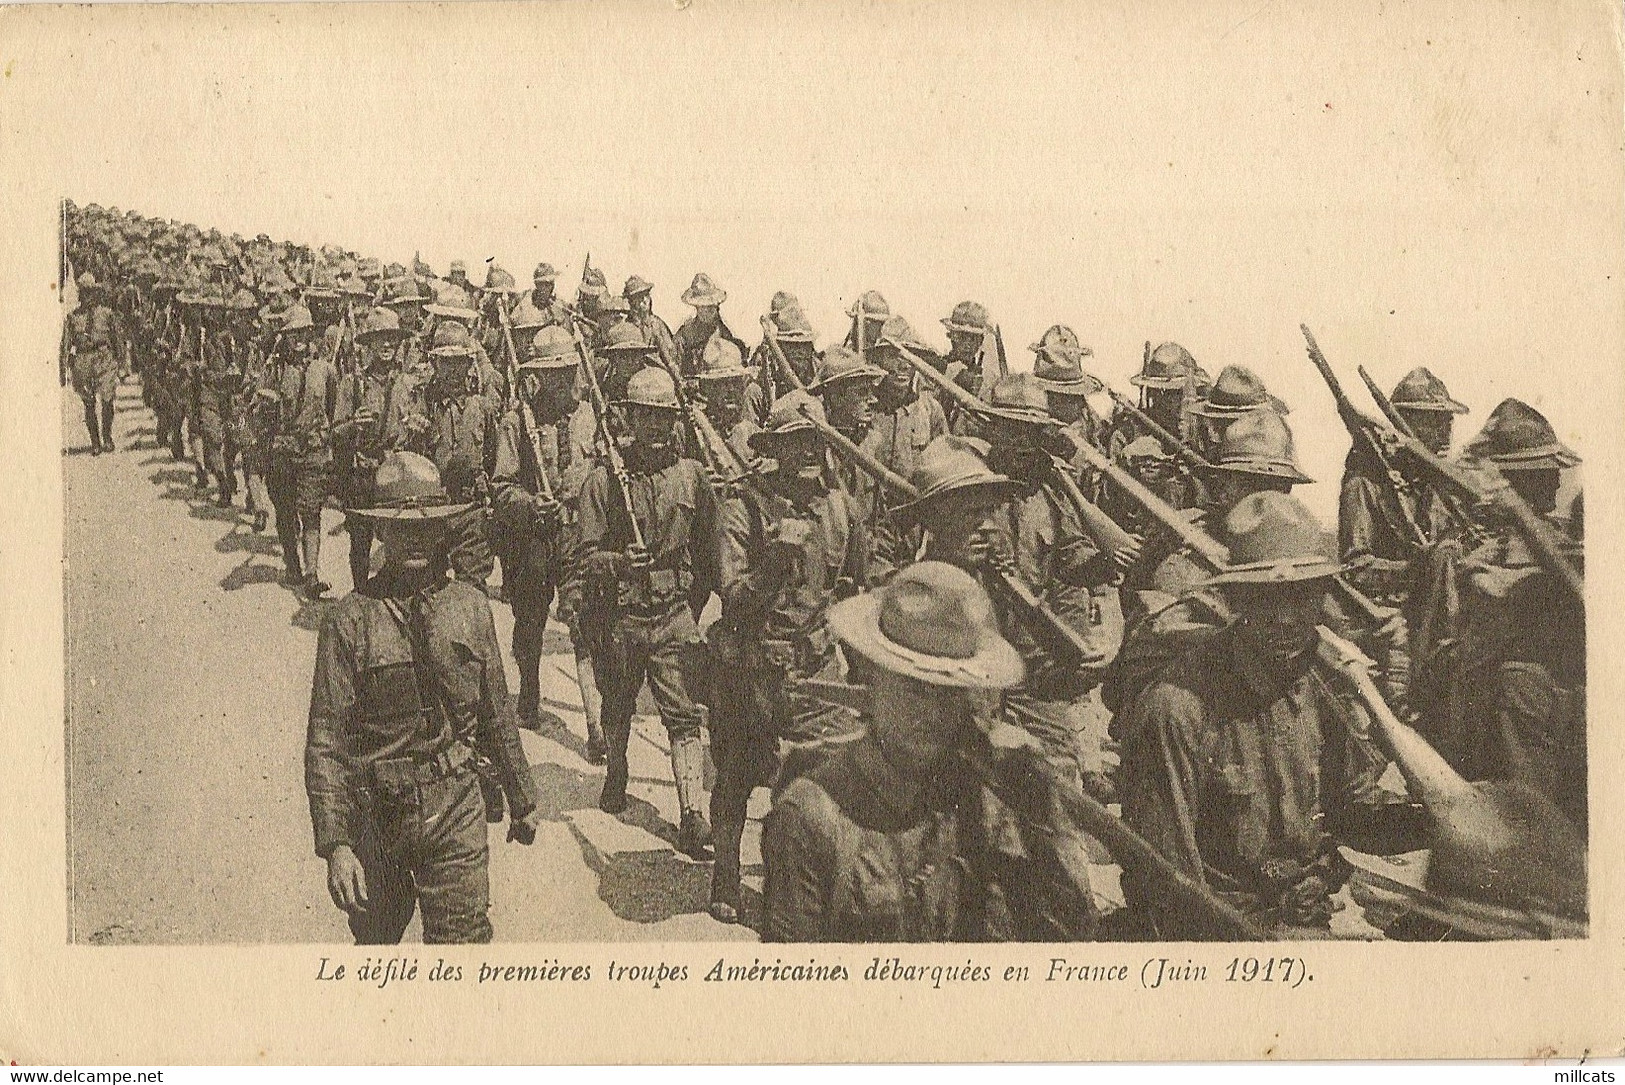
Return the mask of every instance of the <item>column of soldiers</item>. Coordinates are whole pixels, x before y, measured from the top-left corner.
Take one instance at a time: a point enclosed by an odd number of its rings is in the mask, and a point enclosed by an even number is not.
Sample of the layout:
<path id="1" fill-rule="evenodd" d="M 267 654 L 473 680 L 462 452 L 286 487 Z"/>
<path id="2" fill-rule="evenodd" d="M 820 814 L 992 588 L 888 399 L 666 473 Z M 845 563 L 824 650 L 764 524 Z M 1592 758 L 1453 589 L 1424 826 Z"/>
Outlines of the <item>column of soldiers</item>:
<path id="1" fill-rule="evenodd" d="M 771 788 L 760 932 L 771 940 L 1182 939 L 1326 934 L 1353 873 L 1349 856 L 1433 849 L 1429 919 L 1389 917 L 1393 937 L 1525 933 L 1585 917 L 1569 878 L 1508 888 L 1500 871 L 1522 862 L 1569 874 L 1587 828 L 1581 504 L 1564 486 L 1578 458 L 1534 407 L 1508 398 L 1454 457 L 1453 420 L 1468 411 L 1428 369 L 1414 369 L 1366 416 L 1353 407 L 1304 329 L 1352 439 L 1332 538 L 1292 493 L 1315 482 L 1298 466 L 1288 408 L 1249 367 L 1224 366 L 1215 380 L 1179 343 L 1147 344 L 1131 398 L 1087 370 L 1093 354 L 1069 326 L 1054 324 L 1032 346 L 1031 372 L 1012 372 L 986 307 L 963 300 L 943 319 L 949 348 L 935 351 L 874 289 L 861 292 L 844 339 L 822 349 L 794 294 L 775 293 L 753 348 L 723 318 L 727 293 L 703 272 L 680 295 L 693 314 L 674 331 L 652 310 L 653 284 L 634 274 L 617 295 L 589 262 L 570 303 L 551 264 L 537 264 L 529 291 L 493 262 L 477 287 L 460 261 L 447 273 L 142 218 L 69 206 L 65 244 L 79 299 L 64 328 L 63 366 L 83 400 L 93 451 L 112 450 L 113 398 L 121 373 L 137 371 L 161 449 L 194 465 L 199 491 L 234 507 L 239 469 L 256 531 L 274 522 L 290 586 L 320 598 L 323 507 L 344 510 L 353 592 L 327 610 L 318 642 L 306 782 L 330 892 L 360 941 L 395 941 L 417 907 L 427 940 L 489 939 L 486 824 L 508 819 L 510 841 L 535 838 L 537 799 L 517 733 L 563 726 L 542 704 L 540 665 L 548 620 L 569 631 L 603 811 L 627 811 L 633 712 L 646 684 L 668 738 L 679 851 L 713 861 L 709 912 L 726 923 L 745 916 L 740 849 L 753 791 Z M 1439 794 L 1470 795 L 1516 831 L 1464 840 Z M 1089 870 L 1107 854 L 1122 869 L 1126 907 L 1103 915 Z M 510 700 L 490 602 L 510 605 L 519 687 Z M 1085 726 L 1095 703 L 1112 714 L 1106 734 Z"/>

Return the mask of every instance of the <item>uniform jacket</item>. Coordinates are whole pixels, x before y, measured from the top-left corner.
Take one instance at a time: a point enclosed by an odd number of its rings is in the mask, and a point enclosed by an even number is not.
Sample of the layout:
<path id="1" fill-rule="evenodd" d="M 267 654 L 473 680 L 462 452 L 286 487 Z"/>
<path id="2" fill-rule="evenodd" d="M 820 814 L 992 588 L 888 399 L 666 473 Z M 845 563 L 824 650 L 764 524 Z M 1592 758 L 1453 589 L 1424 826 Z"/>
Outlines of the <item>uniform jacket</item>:
<path id="1" fill-rule="evenodd" d="M 605 464 L 596 463 L 586 478 L 580 501 L 579 520 L 583 558 L 583 606 L 614 606 L 645 614 L 665 612 L 703 590 L 707 593 L 717 585 L 718 543 L 716 501 L 702 466 L 693 459 L 670 457 L 662 464 L 637 464 L 635 456 L 628 461 L 632 506 L 654 565 L 646 571 L 632 571 L 622 553 L 633 541 L 618 483 Z"/>

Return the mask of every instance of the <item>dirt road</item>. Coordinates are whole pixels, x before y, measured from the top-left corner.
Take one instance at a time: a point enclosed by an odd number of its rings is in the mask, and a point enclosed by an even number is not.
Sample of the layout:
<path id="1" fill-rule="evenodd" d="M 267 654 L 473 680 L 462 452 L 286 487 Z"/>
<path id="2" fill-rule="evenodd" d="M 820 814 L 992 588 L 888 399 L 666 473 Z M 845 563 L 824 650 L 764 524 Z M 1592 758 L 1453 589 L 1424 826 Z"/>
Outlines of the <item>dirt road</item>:
<path id="1" fill-rule="evenodd" d="M 273 533 L 256 534 L 243 508 L 220 509 L 193 490 L 191 468 L 154 447 L 153 419 L 133 381 L 119 390 L 115 454 L 90 456 L 80 405 L 70 388 L 63 391 L 67 670 L 69 929 L 75 943 L 342 942 L 349 932 L 324 889 L 324 865 L 314 854 L 303 783 L 303 747 L 315 637 L 322 610 L 279 585 L 280 561 Z M 530 849 L 504 843 L 504 827 L 492 828 L 492 919 L 498 941 L 722 940 L 755 938 L 749 928 L 717 924 L 705 912 L 709 867 L 674 853 L 676 805 L 663 730 L 655 719 L 639 716 L 632 744 L 633 808 L 617 821 L 595 810 L 603 771 L 581 758 L 585 737 L 569 646 L 561 630 L 549 629 L 543 695 L 568 725 L 567 733 L 522 736 L 543 801 L 543 828 Z M 350 589 L 345 535 L 325 537 L 321 572 L 338 597 Z M 757 911 L 760 823 L 753 819 L 746 835 L 747 917 Z M 498 634 L 507 646 L 512 616 L 496 603 Z M 768 798 L 759 792 L 752 810 L 758 817 Z"/>

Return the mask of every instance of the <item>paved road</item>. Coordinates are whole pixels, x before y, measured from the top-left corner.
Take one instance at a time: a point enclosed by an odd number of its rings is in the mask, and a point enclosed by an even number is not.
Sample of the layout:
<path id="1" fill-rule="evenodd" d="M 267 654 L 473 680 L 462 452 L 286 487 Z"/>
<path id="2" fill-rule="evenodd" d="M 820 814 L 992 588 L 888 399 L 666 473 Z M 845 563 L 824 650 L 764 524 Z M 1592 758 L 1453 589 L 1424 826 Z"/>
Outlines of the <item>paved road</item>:
<path id="1" fill-rule="evenodd" d="M 69 388 L 63 394 L 66 575 L 69 929 L 75 943 L 347 942 L 348 930 L 324 892 L 324 864 L 314 856 L 303 784 L 303 739 L 317 624 L 322 610 L 279 585 L 280 561 L 273 533 L 256 534 L 244 511 L 217 508 L 192 490 L 192 472 L 153 444 L 153 421 L 132 381 L 120 389 L 114 455 L 90 456 L 79 403 Z M 663 729 L 648 715 L 636 720 L 632 750 L 633 808 L 617 822 L 595 811 L 603 771 L 581 758 L 585 738 L 569 647 L 561 631 L 549 631 L 543 694 L 568 724 L 568 733 L 522 736 L 541 795 L 544 821 L 534 847 L 505 844 L 502 826 L 492 830 L 492 920 L 501 941 L 715 940 L 755 938 L 751 929 L 717 924 L 704 912 L 710 868 L 672 852 L 677 812 Z M 326 537 L 321 571 L 339 595 L 349 590 L 346 536 Z M 753 819 L 746 836 L 747 919 L 755 912 L 760 879 L 759 822 Z M 512 620 L 505 606 L 494 606 L 499 635 L 507 645 Z M 752 813 L 760 817 L 767 795 L 759 791 Z"/>

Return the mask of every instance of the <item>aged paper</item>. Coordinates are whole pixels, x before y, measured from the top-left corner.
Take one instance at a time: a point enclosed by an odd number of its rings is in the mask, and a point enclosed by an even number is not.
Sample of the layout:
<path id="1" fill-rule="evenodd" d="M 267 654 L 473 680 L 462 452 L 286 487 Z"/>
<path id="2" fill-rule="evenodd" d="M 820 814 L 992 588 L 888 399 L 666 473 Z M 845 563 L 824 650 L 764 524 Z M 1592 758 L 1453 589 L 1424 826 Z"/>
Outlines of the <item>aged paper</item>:
<path id="1" fill-rule="evenodd" d="M 605 3 L 13 7 L 0 11 L 1 435 L 5 449 L 3 764 L 0 804 L 0 1058 L 26 1063 L 1007 1061 L 1600 1056 L 1625 1050 L 1620 701 L 1619 477 L 1624 333 L 1619 15 L 1607 4 L 982 3 Z M 277 532 L 211 497 L 210 465 L 164 448 L 138 377 L 118 385 L 110 455 L 89 455 L 77 376 L 49 364 L 63 337 L 63 235 L 92 204 L 250 238 L 448 271 L 460 260 L 477 288 L 493 263 L 519 279 L 545 260 L 569 302 L 585 267 L 654 283 L 653 307 L 674 329 L 713 286 L 750 362 L 775 290 L 793 291 L 821 350 L 839 343 L 863 291 L 877 288 L 935 352 L 964 298 L 986 306 L 1020 372 L 1052 324 L 1076 330 L 1085 370 L 1126 391 L 1158 342 L 1182 343 L 1210 374 L 1246 365 L 1289 407 L 1302 506 L 1334 534 L 1349 437 L 1303 348 L 1306 324 L 1360 408 L 1375 416 L 1354 367 L 1384 388 L 1426 365 L 1470 411 L 1455 423 L 1459 450 L 1509 396 L 1536 408 L 1591 482 L 1582 643 L 1566 686 L 1586 717 L 1575 755 L 1590 786 L 1582 915 L 1509 927 L 1505 910 L 1433 918 L 1442 941 L 1381 939 L 1344 891 L 1328 937 L 1265 942 L 1113 940 L 1030 943 L 764 943 L 763 787 L 749 800 L 739 924 L 715 919 L 712 862 L 683 855 L 681 735 L 644 694 L 630 731 L 628 812 L 599 810 L 604 770 L 590 758 L 574 652 L 556 619 L 542 640 L 539 699 L 558 725 L 522 734 L 541 805 L 528 849 L 490 828 L 490 945 L 424 945 L 415 919 L 400 946 L 354 946 L 312 844 L 304 758 L 318 626 L 351 584 L 337 493 L 319 524 L 327 602 L 282 584 Z M 1114 856 L 1097 844 L 1086 865 L 1102 914 L 1125 903 Z M 1414 856 L 1362 866 L 1365 887 L 1422 885 Z M 509 679 L 518 690 L 511 599 L 491 605 Z M 1077 733 L 1106 751 L 1105 715 L 1094 692 Z M 1561 508 L 1580 487 L 1565 463 Z"/>

